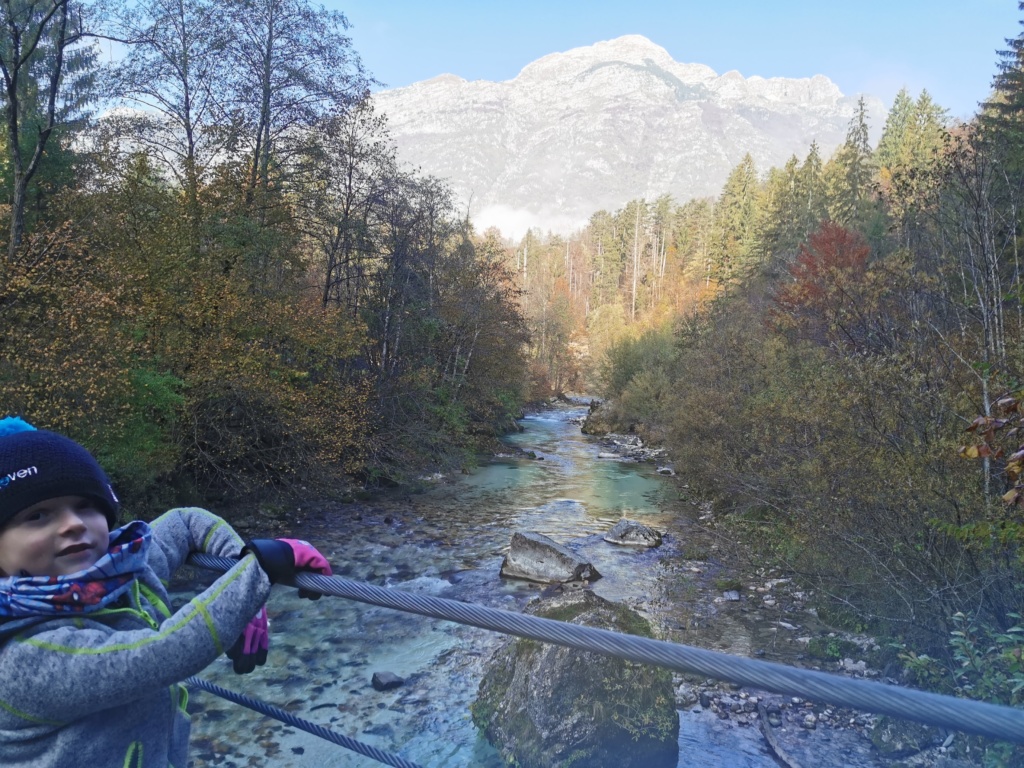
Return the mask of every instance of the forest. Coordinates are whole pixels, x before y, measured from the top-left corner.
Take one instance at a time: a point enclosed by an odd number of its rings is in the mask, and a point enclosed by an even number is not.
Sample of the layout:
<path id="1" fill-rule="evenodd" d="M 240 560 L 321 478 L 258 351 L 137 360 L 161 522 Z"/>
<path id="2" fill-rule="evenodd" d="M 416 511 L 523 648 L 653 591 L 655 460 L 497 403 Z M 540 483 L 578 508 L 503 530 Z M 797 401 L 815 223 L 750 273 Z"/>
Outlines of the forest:
<path id="1" fill-rule="evenodd" d="M 367 95 L 373 83 L 346 35 L 347 18 L 301 0 L 150 0 L 119 5 L 58 0 L 5 2 L 0 58 L 5 90 L 0 178 L 7 192 L 2 224 L 9 247 L 0 267 L 0 384 L 4 410 L 74 437 L 98 454 L 131 509 L 144 510 L 180 503 L 377 486 L 407 479 L 427 465 L 459 466 L 473 460 L 473 449 L 509 428 L 524 402 L 527 330 L 519 308 L 519 291 L 496 240 L 477 237 L 443 181 L 403 167 Z"/>
<path id="2" fill-rule="evenodd" d="M 960 695 L 1020 705 L 1024 685 L 1020 617 L 1024 604 L 1024 309 L 1021 232 L 1024 209 L 1024 33 L 996 54 L 992 95 L 969 123 L 953 122 L 928 93 L 898 93 L 875 146 L 862 104 L 841 147 L 826 158 L 816 145 L 781 168 L 758 168 L 749 155 L 734 168 L 717 198 L 678 202 L 667 195 L 593 213 L 586 227 L 570 236 L 531 231 L 517 243 L 475 228 L 444 181 L 403 166 L 369 95 L 376 84 L 351 44 L 346 17 L 301 0 L 149 0 L 120 4 L 57 0 L 4 2 L 0 54 L 4 90 L 0 182 L 6 192 L 0 223 L 9 248 L 0 264 L 0 385 L 4 411 L 73 436 L 97 454 L 132 509 L 143 513 L 173 504 L 319 494 L 409 481 L 429 467 L 463 468 L 519 417 L 525 404 L 570 392 L 599 394 L 603 425 L 669 448 L 690 500 L 711 505 L 719 529 L 747 546 L 751 558 L 782 568 L 812 586 L 835 625 L 884 635 L 921 684 Z"/>

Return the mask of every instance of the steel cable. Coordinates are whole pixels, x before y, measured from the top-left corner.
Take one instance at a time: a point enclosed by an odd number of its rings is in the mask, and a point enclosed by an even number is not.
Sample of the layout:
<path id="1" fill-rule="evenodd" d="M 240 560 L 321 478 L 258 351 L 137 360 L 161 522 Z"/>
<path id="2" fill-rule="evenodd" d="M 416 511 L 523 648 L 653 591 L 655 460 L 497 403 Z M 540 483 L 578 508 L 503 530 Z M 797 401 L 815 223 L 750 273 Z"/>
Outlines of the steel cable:
<path id="1" fill-rule="evenodd" d="M 693 673 L 763 690 L 905 719 L 958 731 L 968 732 L 1024 744 L 1024 710 L 813 671 L 677 644 L 446 599 L 383 588 L 339 577 L 299 572 L 291 586 L 374 605 L 436 618 L 632 661 L 656 665 L 682 673 Z M 237 561 L 204 554 L 192 554 L 189 562 L 211 570 L 225 571 Z"/>
<path id="2" fill-rule="evenodd" d="M 400 757 L 338 733 L 325 727 L 297 717 L 290 713 L 259 700 L 227 689 L 195 676 L 191 676 L 184 681 L 189 687 L 202 689 L 232 702 L 256 711 L 382 763 L 399 768 L 422 768 L 417 764 L 406 760 Z"/>

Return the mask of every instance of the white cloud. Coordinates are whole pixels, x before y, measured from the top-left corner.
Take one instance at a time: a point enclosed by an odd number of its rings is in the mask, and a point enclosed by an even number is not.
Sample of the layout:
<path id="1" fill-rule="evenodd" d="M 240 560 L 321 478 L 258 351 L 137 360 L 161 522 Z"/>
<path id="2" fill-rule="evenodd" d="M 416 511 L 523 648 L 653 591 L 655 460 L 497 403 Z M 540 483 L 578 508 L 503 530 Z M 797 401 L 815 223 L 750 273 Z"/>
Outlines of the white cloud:
<path id="1" fill-rule="evenodd" d="M 517 240 L 523 237 L 529 229 L 538 229 L 542 232 L 550 232 L 567 236 L 580 229 L 588 222 L 578 217 L 554 212 L 534 212 L 499 204 L 485 207 L 471 217 L 476 231 L 481 233 L 491 227 L 497 228 L 504 237 Z"/>

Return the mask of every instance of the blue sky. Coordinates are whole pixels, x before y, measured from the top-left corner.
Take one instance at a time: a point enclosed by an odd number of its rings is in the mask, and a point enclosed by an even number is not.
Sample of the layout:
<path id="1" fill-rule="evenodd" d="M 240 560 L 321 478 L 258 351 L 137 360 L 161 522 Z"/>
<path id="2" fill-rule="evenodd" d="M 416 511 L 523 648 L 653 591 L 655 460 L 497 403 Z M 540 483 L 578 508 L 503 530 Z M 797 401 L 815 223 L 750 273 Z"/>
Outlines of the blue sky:
<path id="1" fill-rule="evenodd" d="M 702 0 L 588 0 L 323 0 L 327 7 L 344 12 L 352 25 L 349 34 L 369 73 L 390 87 L 399 87 L 448 72 L 467 79 L 506 80 L 515 77 L 523 66 L 544 55 L 628 34 L 641 34 L 665 48 L 677 61 L 706 64 L 720 73 L 735 69 L 745 76 L 830 77 L 845 94 L 867 93 L 881 98 L 888 106 L 900 87 L 907 87 L 915 97 L 924 88 L 955 118 L 968 118 L 988 94 L 999 50 L 1022 30 L 1016 0 Z"/>

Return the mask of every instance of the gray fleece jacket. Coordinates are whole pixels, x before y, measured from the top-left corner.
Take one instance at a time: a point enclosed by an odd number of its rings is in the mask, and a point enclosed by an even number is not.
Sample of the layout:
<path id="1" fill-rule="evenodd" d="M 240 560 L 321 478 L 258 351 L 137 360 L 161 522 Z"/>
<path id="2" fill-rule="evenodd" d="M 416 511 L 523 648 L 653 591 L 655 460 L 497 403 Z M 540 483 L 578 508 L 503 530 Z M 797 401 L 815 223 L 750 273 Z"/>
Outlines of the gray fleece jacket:
<path id="1" fill-rule="evenodd" d="M 231 645 L 267 599 L 271 584 L 253 556 L 249 555 L 178 611 L 170 613 L 166 582 L 192 551 L 228 557 L 237 557 L 243 542 L 223 520 L 200 508 L 170 510 L 152 523 L 153 536 L 145 572 L 133 582 L 130 598 L 119 605 L 75 618 L 19 618 L 0 623 L 0 767 L 16 768 L 186 768 L 190 723 L 184 709 L 188 693 L 179 681 L 202 670 Z"/>

